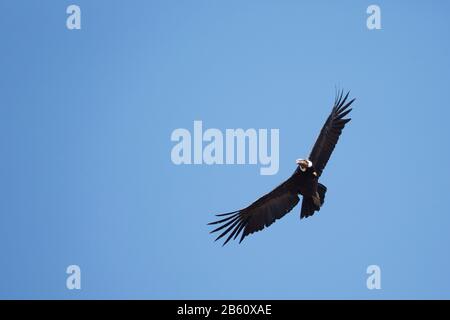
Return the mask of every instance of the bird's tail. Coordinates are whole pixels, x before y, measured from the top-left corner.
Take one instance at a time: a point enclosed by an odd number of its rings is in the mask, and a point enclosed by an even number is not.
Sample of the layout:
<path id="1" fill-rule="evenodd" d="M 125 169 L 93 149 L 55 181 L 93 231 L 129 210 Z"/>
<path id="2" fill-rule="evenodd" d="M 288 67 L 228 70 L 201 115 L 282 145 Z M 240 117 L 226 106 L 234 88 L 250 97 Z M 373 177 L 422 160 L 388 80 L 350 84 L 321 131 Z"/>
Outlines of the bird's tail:
<path id="1" fill-rule="evenodd" d="M 319 211 L 324 202 L 327 189 L 323 184 L 318 183 L 317 194 L 317 196 L 307 197 L 303 197 L 300 218 L 306 218 L 313 215 L 315 211 Z"/>

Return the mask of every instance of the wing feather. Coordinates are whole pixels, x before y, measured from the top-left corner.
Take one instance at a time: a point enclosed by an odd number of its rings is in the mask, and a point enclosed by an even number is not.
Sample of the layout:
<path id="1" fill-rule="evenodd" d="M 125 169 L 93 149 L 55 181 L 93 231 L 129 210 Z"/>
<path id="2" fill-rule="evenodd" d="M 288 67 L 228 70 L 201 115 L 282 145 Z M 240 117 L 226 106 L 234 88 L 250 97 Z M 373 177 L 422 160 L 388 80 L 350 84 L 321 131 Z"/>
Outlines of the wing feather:
<path id="1" fill-rule="evenodd" d="M 338 141 L 344 127 L 352 119 L 348 118 L 344 118 L 353 110 L 350 107 L 355 100 L 355 98 L 347 102 L 350 91 L 343 97 L 343 91 L 337 93 L 331 113 L 325 122 L 310 154 L 309 159 L 313 164 L 319 177 L 321 175 Z"/>
<path id="2" fill-rule="evenodd" d="M 240 243 L 248 235 L 268 227 L 277 220 L 281 218 L 295 207 L 299 201 L 299 197 L 295 187 L 294 180 L 298 173 L 297 169 L 292 176 L 273 190 L 257 200 L 247 207 L 243 209 L 227 214 L 216 215 L 221 216 L 229 215 L 224 219 L 209 223 L 209 225 L 222 224 L 218 227 L 210 232 L 213 233 L 228 228 L 215 239 L 218 240 L 228 234 L 228 237 L 223 244 L 224 245 L 232 239 L 236 239 L 241 234 Z"/>

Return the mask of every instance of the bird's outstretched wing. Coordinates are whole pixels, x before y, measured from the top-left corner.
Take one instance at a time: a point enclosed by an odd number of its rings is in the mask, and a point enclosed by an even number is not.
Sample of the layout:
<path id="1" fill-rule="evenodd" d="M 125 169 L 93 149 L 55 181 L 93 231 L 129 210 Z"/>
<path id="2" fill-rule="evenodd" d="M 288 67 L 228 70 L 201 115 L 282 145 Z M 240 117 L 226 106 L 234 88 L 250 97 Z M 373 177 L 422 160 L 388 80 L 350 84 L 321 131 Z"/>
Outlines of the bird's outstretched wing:
<path id="1" fill-rule="evenodd" d="M 257 200 L 249 206 L 241 210 L 217 215 L 219 217 L 226 217 L 217 221 L 209 223 L 209 225 L 219 224 L 219 227 L 211 231 L 211 233 L 217 232 L 224 229 L 216 239 L 216 241 L 228 234 L 228 236 L 223 245 L 224 245 L 234 237 L 235 240 L 241 234 L 239 244 L 248 235 L 261 230 L 265 227 L 269 226 L 276 220 L 281 218 L 295 207 L 299 201 L 299 197 L 295 189 L 294 179 L 298 172 L 298 168 L 292 176 L 273 190 Z"/>
<path id="2" fill-rule="evenodd" d="M 340 135 L 346 123 L 352 119 L 348 118 L 344 119 L 345 116 L 349 114 L 352 109 L 348 107 L 353 103 L 355 99 L 353 99 L 348 102 L 347 101 L 350 91 L 343 98 L 343 91 L 337 93 L 331 113 L 322 128 L 319 136 L 310 154 L 309 159 L 313 164 L 318 176 L 320 176 L 328 161 L 338 141 Z"/>

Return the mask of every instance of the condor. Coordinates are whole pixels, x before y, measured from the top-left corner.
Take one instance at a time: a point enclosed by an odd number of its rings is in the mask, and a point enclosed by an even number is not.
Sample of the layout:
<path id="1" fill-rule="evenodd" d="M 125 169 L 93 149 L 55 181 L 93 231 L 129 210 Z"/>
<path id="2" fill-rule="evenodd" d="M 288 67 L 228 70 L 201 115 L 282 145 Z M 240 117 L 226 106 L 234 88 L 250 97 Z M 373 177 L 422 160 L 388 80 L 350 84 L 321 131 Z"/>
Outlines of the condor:
<path id="1" fill-rule="evenodd" d="M 223 245 L 240 236 L 239 244 L 246 236 L 270 226 L 276 220 L 281 218 L 295 207 L 300 200 L 299 195 L 303 195 L 300 218 L 306 218 L 319 211 L 324 202 L 327 189 L 323 184 L 319 183 L 319 179 L 336 145 L 344 127 L 352 119 L 344 117 L 353 109 L 349 108 L 355 99 L 348 101 L 349 92 L 344 96 L 342 91 L 337 93 L 331 113 L 325 122 L 308 158 L 296 160 L 297 167 L 293 174 L 285 181 L 273 190 L 257 200 L 247 207 L 237 211 L 216 215 L 221 219 L 208 224 L 211 225 L 220 225 L 210 233 L 221 231 L 216 241 L 227 235 Z"/>

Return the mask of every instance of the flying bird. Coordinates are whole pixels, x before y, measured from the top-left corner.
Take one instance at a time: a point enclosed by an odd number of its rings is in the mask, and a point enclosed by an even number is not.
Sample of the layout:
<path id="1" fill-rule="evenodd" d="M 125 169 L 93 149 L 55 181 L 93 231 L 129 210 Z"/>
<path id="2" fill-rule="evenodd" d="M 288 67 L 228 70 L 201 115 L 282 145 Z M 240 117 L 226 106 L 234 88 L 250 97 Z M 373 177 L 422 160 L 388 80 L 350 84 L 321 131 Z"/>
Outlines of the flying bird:
<path id="1" fill-rule="evenodd" d="M 350 91 L 344 96 L 341 90 L 336 95 L 332 110 L 324 124 L 308 158 L 296 160 L 297 167 L 293 174 L 285 181 L 273 190 L 243 209 L 227 213 L 215 215 L 221 219 L 208 224 L 211 225 L 220 225 L 210 233 L 221 231 L 216 241 L 227 235 L 223 245 L 240 236 L 239 244 L 247 236 L 268 227 L 293 209 L 300 201 L 299 195 L 303 196 L 300 214 L 300 218 L 306 218 L 311 216 L 320 209 L 324 202 L 327 189 L 323 184 L 319 183 L 319 179 L 336 145 L 344 127 L 352 119 L 344 117 L 353 109 L 349 108 L 355 99 L 347 101 Z"/>

